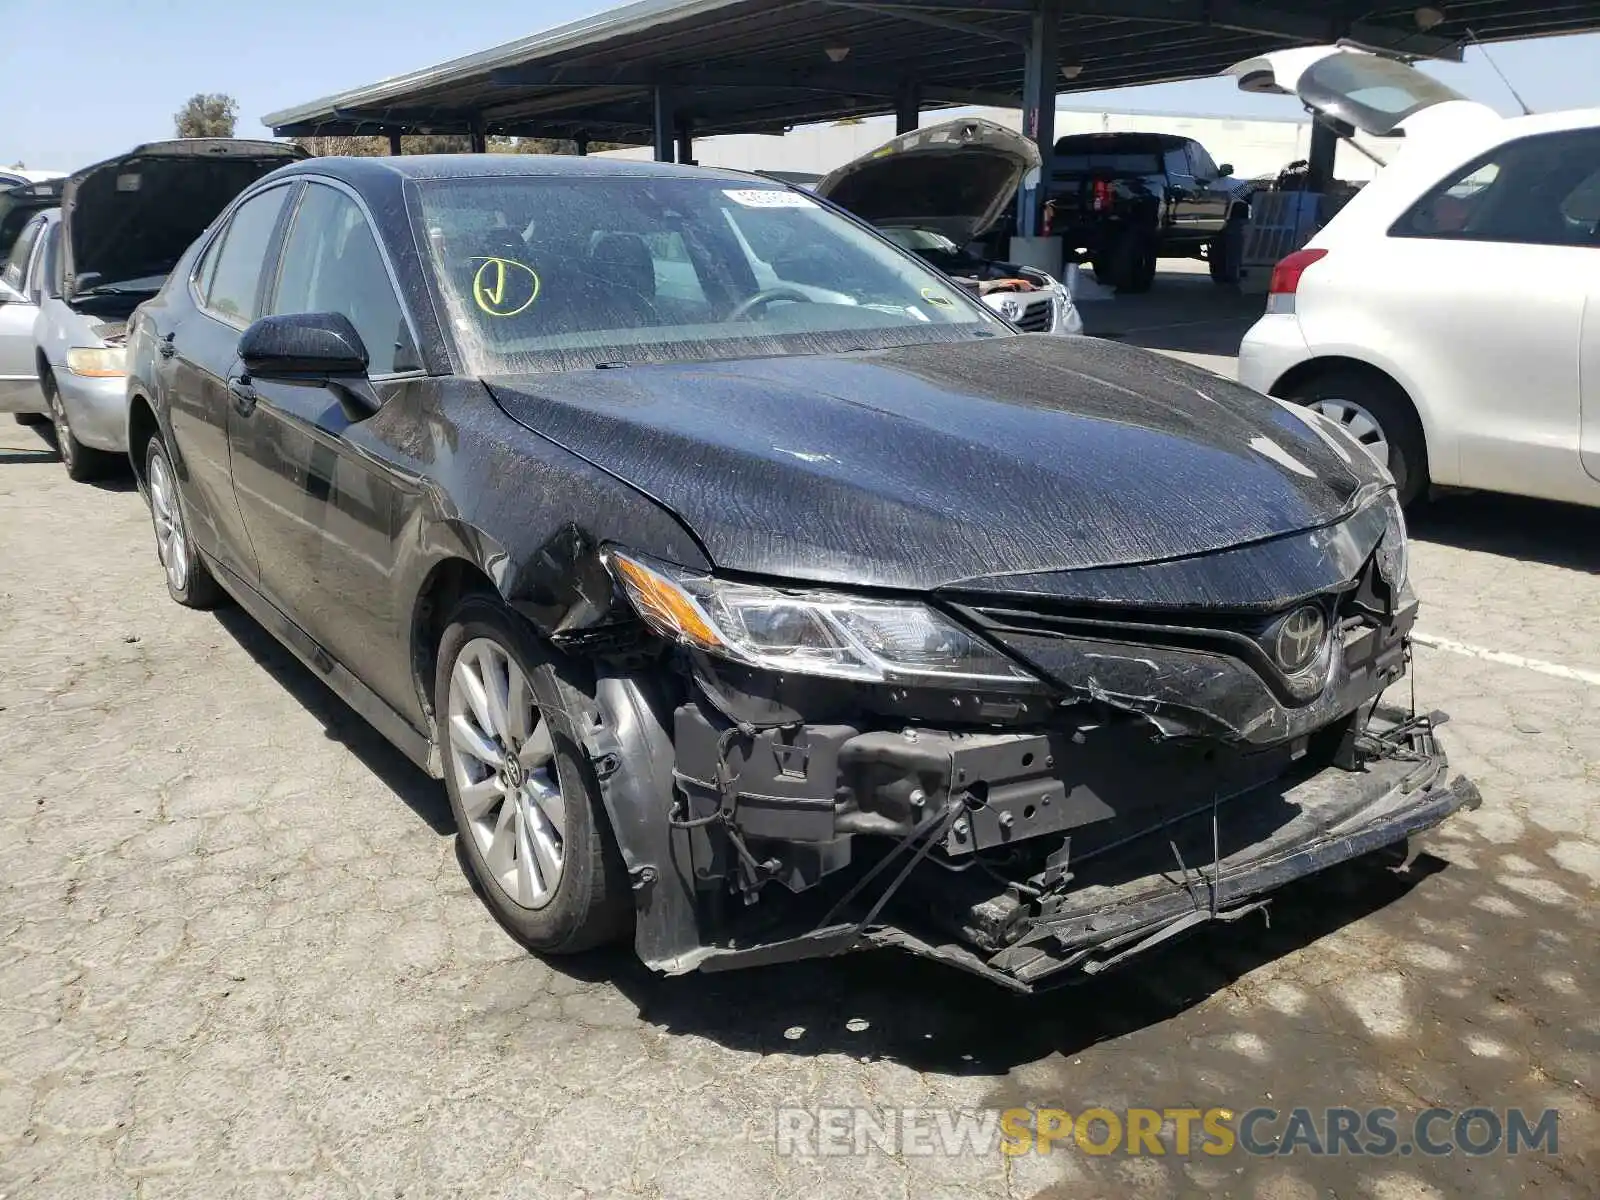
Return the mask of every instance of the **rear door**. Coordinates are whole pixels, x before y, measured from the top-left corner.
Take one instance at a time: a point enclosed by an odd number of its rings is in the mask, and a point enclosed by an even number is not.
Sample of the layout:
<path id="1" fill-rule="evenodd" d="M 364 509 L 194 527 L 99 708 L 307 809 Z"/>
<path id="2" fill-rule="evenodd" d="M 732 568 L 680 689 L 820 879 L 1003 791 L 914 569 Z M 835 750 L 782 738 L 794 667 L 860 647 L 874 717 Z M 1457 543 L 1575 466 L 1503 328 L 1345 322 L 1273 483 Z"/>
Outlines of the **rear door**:
<path id="1" fill-rule="evenodd" d="M 1429 411 L 1434 428 L 1457 443 L 1456 461 L 1441 453 L 1431 465 L 1436 482 L 1578 501 L 1590 488 L 1580 460 L 1580 346 L 1588 336 L 1586 311 L 1600 271 L 1600 225 L 1589 217 L 1600 182 L 1600 129 L 1539 134 L 1505 144 L 1452 173 L 1413 204 L 1389 230 L 1378 254 L 1342 254 L 1337 242 L 1305 278 L 1315 288 L 1348 267 L 1363 277 L 1342 281 L 1351 299 L 1340 316 L 1369 330 L 1355 341 L 1389 347 L 1407 372 L 1406 386 Z M 1319 306 L 1307 298 L 1305 331 L 1314 344 L 1324 337 L 1314 324 Z"/>
<path id="2" fill-rule="evenodd" d="M 263 274 L 295 184 L 282 184 L 254 194 L 237 207 L 212 236 L 189 283 L 197 310 L 174 328 L 161 331 L 169 382 L 165 393 L 180 481 L 184 491 L 191 536 L 200 548 L 245 583 L 258 585 L 257 561 L 234 493 L 228 442 L 228 422 L 231 403 L 227 380 L 236 373 L 238 338 L 259 312 Z"/>
<path id="3" fill-rule="evenodd" d="M 368 416 L 331 387 L 242 379 L 236 371 L 231 388 L 252 398 L 230 408 L 229 432 L 235 489 L 259 563 L 261 591 L 331 655 L 398 710 L 415 699 L 406 654 L 394 645 L 395 630 L 409 630 L 411 597 L 396 595 L 397 523 L 402 484 L 381 461 Z M 355 197 L 330 183 L 307 183 L 286 233 L 278 271 L 265 310 L 271 314 L 338 312 L 350 319 L 370 354 L 369 378 L 386 404 L 403 405 L 409 400 L 405 380 L 422 377 L 411 328 L 371 223 Z"/>
<path id="4" fill-rule="evenodd" d="M 44 404 L 38 381 L 33 329 L 40 307 L 27 291 L 32 267 L 42 244 L 46 219 L 41 213 L 28 221 L 16 241 L 0 275 L 0 412 L 35 412 L 43 410 Z"/>

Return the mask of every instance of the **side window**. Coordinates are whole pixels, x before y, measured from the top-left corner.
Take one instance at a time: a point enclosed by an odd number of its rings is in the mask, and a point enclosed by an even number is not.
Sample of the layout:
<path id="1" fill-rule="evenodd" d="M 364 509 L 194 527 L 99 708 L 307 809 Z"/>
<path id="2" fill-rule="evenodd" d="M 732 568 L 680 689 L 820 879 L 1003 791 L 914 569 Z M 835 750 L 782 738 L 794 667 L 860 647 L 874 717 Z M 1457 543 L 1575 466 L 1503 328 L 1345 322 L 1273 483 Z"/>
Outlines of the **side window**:
<path id="1" fill-rule="evenodd" d="M 1197 143 L 1191 143 L 1187 146 L 1195 178 L 1208 181 L 1217 179 L 1219 175 L 1217 167 L 1206 149 Z"/>
<path id="2" fill-rule="evenodd" d="M 373 233 L 359 206 L 344 193 L 321 184 L 308 185 L 298 206 L 285 242 L 280 275 L 269 310 L 272 314 L 334 312 L 344 314 L 359 332 L 369 354 L 371 374 L 379 375 L 418 369 L 419 363 L 407 323 Z"/>
<path id="3" fill-rule="evenodd" d="M 1178 178 L 1187 178 L 1193 173 L 1184 149 L 1168 150 L 1164 157 L 1164 165 L 1166 173 L 1171 177 Z"/>
<path id="4" fill-rule="evenodd" d="M 15 244 L 0 276 L 1 281 L 18 293 L 24 292 L 29 258 L 45 224 L 44 217 L 35 217 L 25 227 Z"/>
<path id="5" fill-rule="evenodd" d="M 257 316 L 257 299 L 266 255 L 290 188 L 281 185 L 254 196 L 235 211 L 218 241 L 221 250 L 214 250 L 216 260 L 203 289 L 207 308 L 234 321 L 249 322 Z"/>
<path id="6" fill-rule="evenodd" d="M 1445 179 L 1423 196 L 1391 229 L 1391 236 L 1527 244 L 1600 246 L 1600 130 L 1589 129 L 1541 135 L 1504 145 Z"/>

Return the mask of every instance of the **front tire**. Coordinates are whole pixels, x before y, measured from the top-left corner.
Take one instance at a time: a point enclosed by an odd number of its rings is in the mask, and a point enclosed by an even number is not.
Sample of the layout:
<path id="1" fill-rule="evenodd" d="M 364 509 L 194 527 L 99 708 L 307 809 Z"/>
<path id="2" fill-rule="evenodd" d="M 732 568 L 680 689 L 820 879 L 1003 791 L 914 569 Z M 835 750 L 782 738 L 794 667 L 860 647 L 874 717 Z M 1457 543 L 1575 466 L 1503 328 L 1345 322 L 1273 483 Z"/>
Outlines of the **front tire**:
<path id="1" fill-rule="evenodd" d="M 82 444 L 73 433 L 65 406 L 53 376 L 49 371 L 40 376 L 40 384 L 49 408 L 48 416 L 54 430 L 57 448 L 69 478 L 76 482 L 89 482 L 105 476 L 112 467 L 114 456 Z"/>
<path id="2" fill-rule="evenodd" d="M 188 537 L 181 501 L 169 455 L 160 436 L 151 437 L 146 449 L 146 481 L 156 539 L 158 559 L 162 564 L 170 596 L 179 604 L 189 608 L 208 609 L 216 606 L 223 598 L 222 591 Z"/>
<path id="3" fill-rule="evenodd" d="M 1412 504 L 1426 489 L 1429 482 L 1425 436 L 1409 399 L 1398 385 L 1380 373 L 1358 370 L 1338 369 L 1325 372 L 1287 390 L 1284 398 L 1312 409 L 1341 425 L 1381 461 L 1385 462 L 1396 483 L 1398 498 L 1403 507 Z"/>
<path id="4" fill-rule="evenodd" d="M 628 931 L 632 908 L 628 879 L 604 812 L 597 779 L 570 714 L 581 711 L 585 703 L 519 617 L 491 596 L 467 596 L 453 612 L 439 647 L 434 697 L 446 786 L 464 858 L 489 907 L 504 926 L 533 950 L 555 954 L 577 953 L 614 940 Z"/>

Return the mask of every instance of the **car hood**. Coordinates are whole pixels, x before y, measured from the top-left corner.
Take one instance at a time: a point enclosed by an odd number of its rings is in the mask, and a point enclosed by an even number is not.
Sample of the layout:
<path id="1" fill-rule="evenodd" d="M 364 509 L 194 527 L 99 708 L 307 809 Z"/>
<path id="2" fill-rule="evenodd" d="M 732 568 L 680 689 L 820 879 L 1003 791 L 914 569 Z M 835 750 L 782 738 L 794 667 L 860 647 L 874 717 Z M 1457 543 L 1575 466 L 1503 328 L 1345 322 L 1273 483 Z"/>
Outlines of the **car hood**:
<path id="1" fill-rule="evenodd" d="M 909 132 L 825 176 L 812 190 L 874 225 L 931 228 L 963 246 L 992 226 L 1010 202 L 1027 172 L 1039 169 L 1040 159 L 1036 145 L 1016 132 L 984 119 L 963 119 Z"/>
<path id="2" fill-rule="evenodd" d="M 247 185 L 285 163 L 308 156 L 301 147 L 284 143 L 236 139 L 196 138 L 140 145 L 128 153 L 84 168 L 68 178 L 63 189 L 64 294 L 69 298 L 81 290 L 169 272 L 187 248 Z"/>
<path id="3" fill-rule="evenodd" d="M 1185 364 L 1109 341 L 1019 336 L 854 353 L 490 378 L 484 381 L 510 417 L 635 486 L 687 523 L 720 569 L 789 579 L 926 590 L 992 577 L 1141 563 L 1190 556 L 1330 524 L 1350 510 L 1362 485 L 1379 478 L 1377 464 L 1339 449 L 1309 422 L 1264 396 Z"/>

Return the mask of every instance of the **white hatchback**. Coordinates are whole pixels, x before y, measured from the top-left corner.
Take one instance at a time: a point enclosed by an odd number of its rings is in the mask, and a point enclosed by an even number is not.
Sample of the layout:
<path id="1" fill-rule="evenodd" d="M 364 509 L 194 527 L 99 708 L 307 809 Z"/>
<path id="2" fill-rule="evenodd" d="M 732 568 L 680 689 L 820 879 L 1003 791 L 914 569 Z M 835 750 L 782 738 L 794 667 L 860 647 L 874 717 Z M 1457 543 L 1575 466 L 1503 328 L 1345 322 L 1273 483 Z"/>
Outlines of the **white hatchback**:
<path id="1" fill-rule="evenodd" d="M 1407 502 L 1433 483 L 1600 506 L 1600 109 L 1504 119 L 1404 63 L 1330 46 L 1267 56 L 1233 68 L 1244 89 L 1294 93 L 1324 118 L 1378 137 L 1404 137 L 1384 168 L 1306 246 L 1277 264 L 1265 315 L 1244 338 L 1239 357 L 1240 380 L 1257 389 L 1310 407 L 1345 426 L 1388 464 Z"/>

